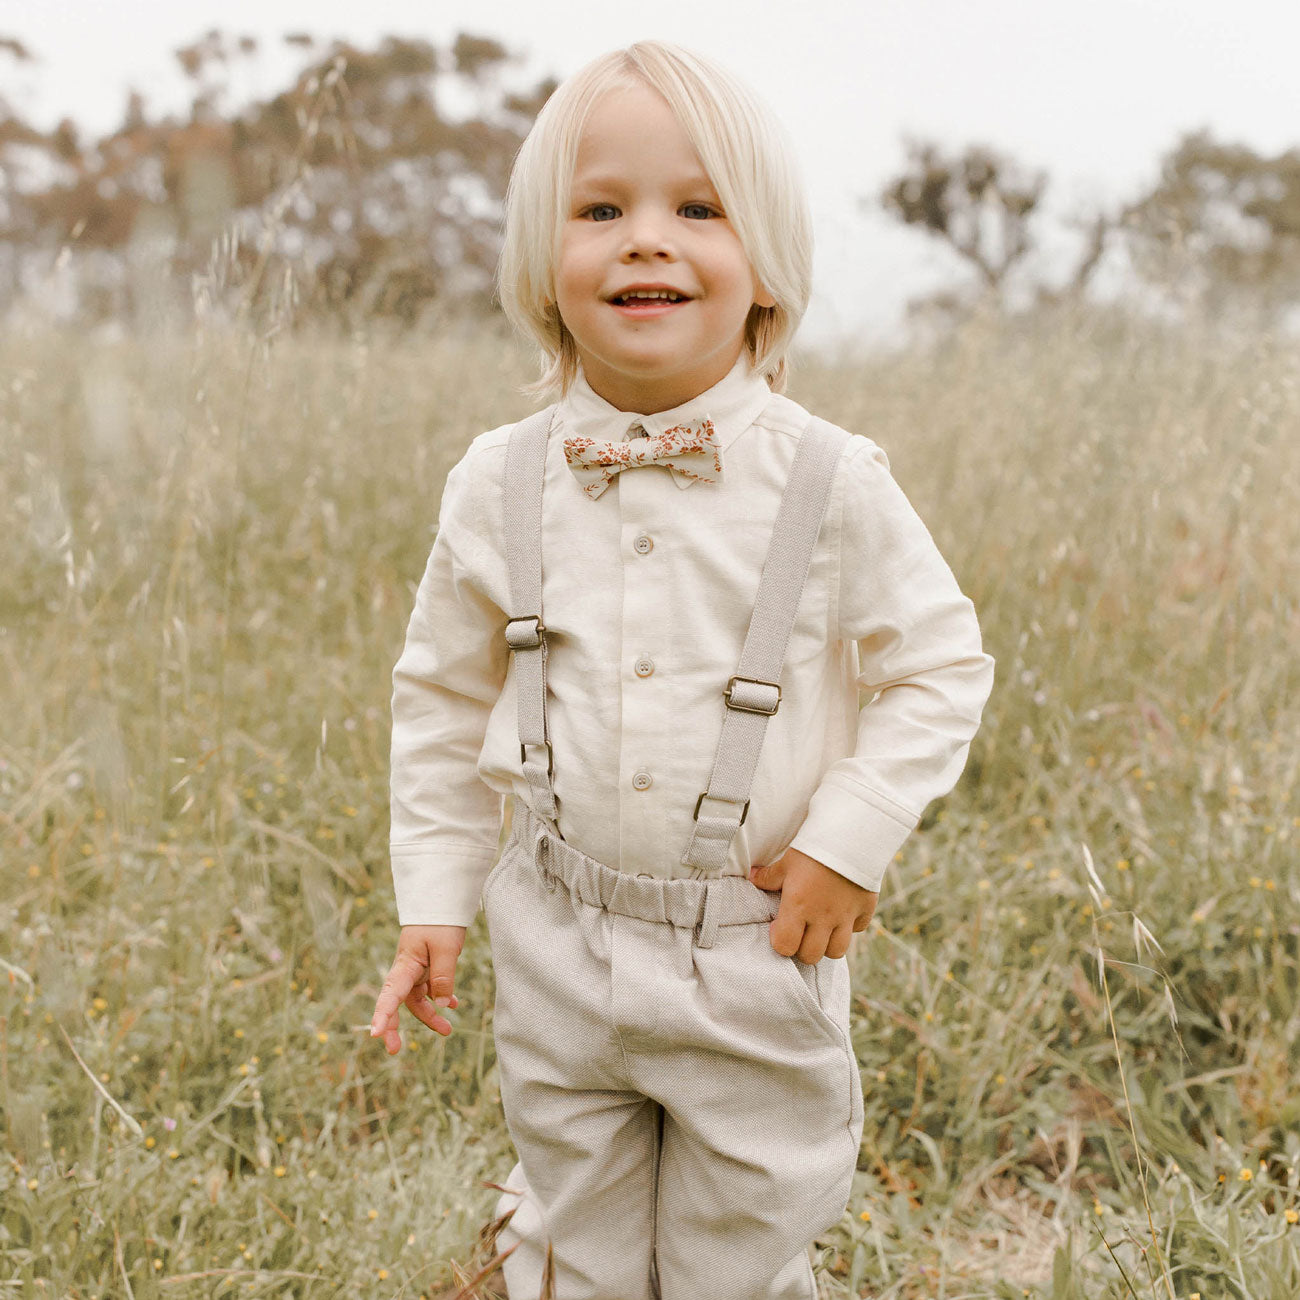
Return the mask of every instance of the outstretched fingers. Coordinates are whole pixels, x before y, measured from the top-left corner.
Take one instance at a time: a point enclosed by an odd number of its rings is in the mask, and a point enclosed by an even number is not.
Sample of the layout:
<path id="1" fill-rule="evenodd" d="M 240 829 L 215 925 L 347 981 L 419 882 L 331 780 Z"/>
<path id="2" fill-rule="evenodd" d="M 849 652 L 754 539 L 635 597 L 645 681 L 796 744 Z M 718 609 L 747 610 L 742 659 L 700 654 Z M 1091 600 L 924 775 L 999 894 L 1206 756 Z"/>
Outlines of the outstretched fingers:
<path id="1" fill-rule="evenodd" d="M 385 1050 L 391 1055 L 400 1051 L 399 1011 L 403 1002 L 415 1017 L 427 1026 L 443 1036 L 450 1035 L 452 1028 L 450 1022 L 435 1011 L 435 1006 L 455 1007 L 459 1002 L 451 991 L 452 974 L 431 975 L 429 966 L 411 952 L 399 950 L 377 999 L 369 1034 L 383 1039 Z"/>
<path id="2" fill-rule="evenodd" d="M 422 985 L 413 990 L 405 1000 L 405 1004 L 414 1016 L 433 1031 L 443 1036 L 448 1036 L 452 1031 L 452 1023 L 443 1016 L 438 1014 L 435 1008 L 447 1006 L 454 1008 L 459 1003 L 454 994 L 430 1000 L 427 987 Z"/>

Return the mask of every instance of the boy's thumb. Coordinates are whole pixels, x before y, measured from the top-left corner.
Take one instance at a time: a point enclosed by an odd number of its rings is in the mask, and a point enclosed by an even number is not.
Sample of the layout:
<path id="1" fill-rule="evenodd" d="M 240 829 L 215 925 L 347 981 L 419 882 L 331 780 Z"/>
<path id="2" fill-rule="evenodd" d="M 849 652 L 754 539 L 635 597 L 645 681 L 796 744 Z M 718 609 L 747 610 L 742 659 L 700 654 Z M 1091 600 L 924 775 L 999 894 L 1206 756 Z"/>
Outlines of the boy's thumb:
<path id="1" fill-rule="evenodd" d="M 454 992 L 454 978 L 458 955 L 452 953 L 440 952 L 431 955 L 428 977 L 428 995 L 437 1007 L 448 1007 L 455 1001 Z"/>

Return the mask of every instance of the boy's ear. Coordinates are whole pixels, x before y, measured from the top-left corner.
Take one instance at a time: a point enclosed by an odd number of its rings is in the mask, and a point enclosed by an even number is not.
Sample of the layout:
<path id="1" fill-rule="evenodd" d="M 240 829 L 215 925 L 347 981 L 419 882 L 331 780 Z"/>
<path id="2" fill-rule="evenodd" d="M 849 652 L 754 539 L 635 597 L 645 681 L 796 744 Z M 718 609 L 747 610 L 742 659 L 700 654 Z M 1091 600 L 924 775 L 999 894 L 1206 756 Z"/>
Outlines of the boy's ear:
<path id="1" fill-rule="evenodd" d="M 776 303 L 775 299 L 768 291 L 765 286 L 756 281 L 753 300 L 755 305 L 762 308 L 770 308 L 775 307 Z"/>

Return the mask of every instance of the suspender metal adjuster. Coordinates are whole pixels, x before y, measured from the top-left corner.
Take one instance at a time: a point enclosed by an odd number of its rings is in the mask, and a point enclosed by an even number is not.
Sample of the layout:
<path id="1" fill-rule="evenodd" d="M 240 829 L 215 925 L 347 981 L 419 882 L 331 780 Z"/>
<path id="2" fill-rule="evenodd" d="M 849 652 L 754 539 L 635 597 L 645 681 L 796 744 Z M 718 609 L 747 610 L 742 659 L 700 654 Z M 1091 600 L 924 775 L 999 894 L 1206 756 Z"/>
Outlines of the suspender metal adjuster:
<path id="1" fill-rule="evenodd" d="M 540 620 L 540 615 L 511 618 L 505 627 L 505 637 L 510 650 L 515 650 L 539 647 L 542 643 L 542 637 L 546 630 Z"/>
<path id="2" fill-rule="evenodd" d="M 723 693 L 728 708 L 771 716 L 777 712 L 781 696 L 781 689 L 779 683 L 741 677 L 733 675 Z M 737 683 L 743 684 L 738 688 Z"/>
<path id="3" fill-rule="evenodd" d="M 703 800 L 707 797 L 720 802 L 725 802 L 733 804 L 738 801 L 722 799 L 722 797 L 709 795 L 707 791 L 700 794 L 693 813 L 693 820 L 698 821 L 700 810 Z M 744 803 L 740 820 L 738 826 L 744 824 L 751 801 L 747 798 Z"/>
<path id="4" fill-rule="evenodd" d="M 546 766 L 548 777 L 553 777 L 553 752 L 551 743 L 547 741 L 535 742 L 546 748 L 547 762 Z M 522 742 L 520 746 L 521 754 L 521 767 L 527 763 L 526 744 Z"/>

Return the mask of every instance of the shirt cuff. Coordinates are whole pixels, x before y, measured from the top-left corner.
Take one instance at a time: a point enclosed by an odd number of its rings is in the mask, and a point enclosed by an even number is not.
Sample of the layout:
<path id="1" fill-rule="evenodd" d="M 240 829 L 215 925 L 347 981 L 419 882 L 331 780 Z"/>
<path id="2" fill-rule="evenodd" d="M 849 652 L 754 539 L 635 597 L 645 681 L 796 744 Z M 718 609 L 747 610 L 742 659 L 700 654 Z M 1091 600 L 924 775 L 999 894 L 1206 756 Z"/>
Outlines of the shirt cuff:
<path id="1" fill-rule="evenodd" d="M 920 819 L 881 793 L 828 774 L 810 799 L 808 815 L 789 846 L 817 860 L 865 889 L 878 892 L 887 868 Z"/>
<path id="2" fill-rule="evenodd" d="M 469 927 L 478 912 L 483 884 L 497 857 L 496 853 L 484 854 L 479 846 L 456 848 L 453 852 L 423 844 L 403 844 L 389 847 L 399 925 L 452 925 Z"/>

